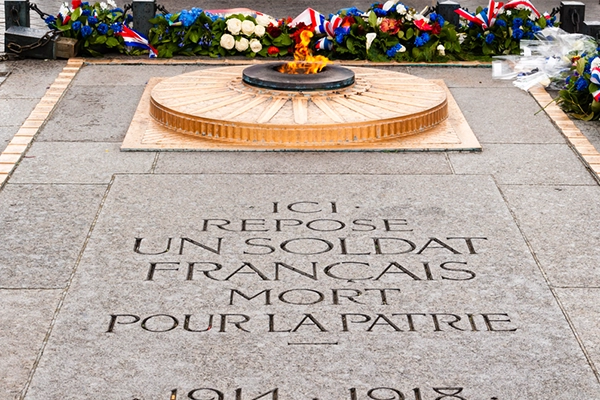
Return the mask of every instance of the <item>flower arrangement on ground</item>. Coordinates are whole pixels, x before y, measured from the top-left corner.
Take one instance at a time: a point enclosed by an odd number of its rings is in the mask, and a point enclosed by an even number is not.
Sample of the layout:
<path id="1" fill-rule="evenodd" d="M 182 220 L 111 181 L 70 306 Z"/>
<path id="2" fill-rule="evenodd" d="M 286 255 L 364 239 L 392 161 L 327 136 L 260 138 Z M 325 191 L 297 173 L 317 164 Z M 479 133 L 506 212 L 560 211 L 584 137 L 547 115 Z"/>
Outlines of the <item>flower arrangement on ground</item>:
<path id="1" fill-rule="evenodd" d="M 478 7 L 475 15 L 463 10 L 458 10 L 462 22 L 459 31 L 462 52 L 472 56 L 484 56 L 520 54 L 520 43 L 521 39 L 530 40 L 535 39 L 535 33 L 540 31 L 546 27 L 556 25 L 556 18 L 546 13 L 542 15 L 529 1 L 519 0 L 514 0 L 504 4 L 491 0 L 486 8 Z"/>
<path id="2" fill-rule="evenodd" d="M 123 39 L 117 34 L 122 31 L 124 24 L 131 22 L 131 15 L 125 16 L 123 10 L 118 8 L 114 0 L 92 4 L 78 0 L 73 0 L 70 5 L 67 1 L 61 5 L 57 16 L 50 16 L 45 19 L 46 24 L 51 28 L 61 31 L 64 37 L 78 39 L 78 53 L 85 55 L 98 56 L 107 51 L 111 50 L 123 53 L 126 51 Z"/>
<path id="3" fill-rule="evenodd" d="M 593 53 L 573 57 L 573 66 L 565 81 L 565 85 L 564 89 L 560 90 L 557 100 L 557 104 L 565 111 L 571 114 L 573 117 L 584 120 L 600 120 L 600 47 Z"/>

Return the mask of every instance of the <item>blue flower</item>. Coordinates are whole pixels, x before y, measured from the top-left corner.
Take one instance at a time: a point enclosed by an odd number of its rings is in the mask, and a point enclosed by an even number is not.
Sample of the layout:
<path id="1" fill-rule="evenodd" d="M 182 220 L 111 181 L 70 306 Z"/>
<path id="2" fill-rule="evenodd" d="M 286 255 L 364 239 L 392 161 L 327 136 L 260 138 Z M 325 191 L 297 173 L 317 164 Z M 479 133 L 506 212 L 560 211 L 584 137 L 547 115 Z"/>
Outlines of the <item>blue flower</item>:
<path id="1" fill-rule="evenodd" d="M 443 26 L 445 22 L 445 20 L 442 15 L 433 12 L 429 14 L 429 19 L 432 24 L 436 22 L 438 22 L 440 26 Z"/>
<path id="2" fill-rule="evenodd" d="M 45 19 L 45 23 L 49 26 L 53 25 L 57 18 L 51 15 L 46 18 Z"/>
<path id="3" fill-rule="evenodd" d="M 495 23 L 497 26 L 501 27 L 505 27 L 507 26 L 506 21 L 505 21 L 501 19 L 497 19 Z"/>
<path id="4" fill-rule="evenodd" d="M 114 33 L 118 33 L 122 32 L 123 28 L 121 23 L 117 22 L 112 24 L 111 24 L 110 28 L 112 29 Z"/>
<path id="5" fill-rule="evenodd" d="M 516 28 L 520 28 L 522 26 L 523 22 L 524 21 L 520 18 L 515 18 L 513 21 L 513 27 Z"/>
<path id="6" fill-rule="evenodd" d="M 383 17 L 387 16 L 388 12 L 389 11 L 386 11 L 381 8 L 374 8 L 373 11 L 378 17 Z"/>
<path id="7" fill-rule="evenodd" d="M 428 33 L 424 32 L 419 36 L 416 37 L 414 43 L 416 47 L 420 47 L 427 43 L 430 39 L 430 37 Z"/>
<path id="8" fill-rule="evenodd" d="M 489 33 L 489 34 L 485 36 L 485 41 L 487 44 L 491 44 L 494 40 L 495 39 L 495 35 L 493 33 Z"/>
<path id="9" fill-rule="evenodd" d="M 81 33 L 83 37 L 87 37 L 91 35 L 93 30 L 92 29 L 90 26 L 86 25 L 81 28 Z"/>
<path id="10" fill-rule="evenodd" d="M 71 26 L 74 31 L 78 32 L 81 28 L 82 24 L 80 23 L 82 22 L 77 21 L 73 22 L 72 26 Z"/>
<path id="11" fill-rule="evenodd" d="M 522 39 L 524 35 L 524 31 L 520 29 L 514 29 L 512 37 L 518 40 Z"/>
<path id="12" fill-rule="evenodd" d="M 88 22 L 90 25 L 94 25 L 98 23 L 98 18 L 94 16 L 89 16 L 88 18 Z"/>
<path id="13" fill-rule="evenodd" d="M 526 32 L 524 36 L 525 36 L 525 39 L 529 40 L 533 40 L 535 37 L 533 33 L 531 32 Z"/>
<path id="14" fill-rule="evenodd" d="M 105 23 L 101 23 L 97 26 L 97 30 L 100 35 L 106 35 L 109 29 L 108 25 Z"/>
<path id="15" fill-rule="evenodd" d="M 401 51 L 403 47 L 402 45 L 398 43 L 386 51 L 386 55 L 390 58 L 394 58 L 397 53 Z"/>
<path id="16" fill-rule="evenodd" d="M 111 11 L 113 15 L 113 16 L 117 13 L 121 13 L 121 14 L 123 13 L 123 9 L 120 8 L 116 8 L 112 10 Z"/>
<path id="17" fill-rule="evenodd" d="M 579 77 L 575 83 L 575 87 L 577 91 L 583 91 L 587 89 L 589 85 L 589 83 L 585 78 L 581 77 Z"/>
<path id="18" fill-rule="evenodd" d="M 90 10 L 88 9 L 84 9 L 81 13 L 82 16 L 90 16 L 91 14 Z"/>
<path id="19" fill-rule="evenodd" d="M 532 28 L 534 25 L 532 21 L 531 20 L 527 20 L 525 23 L 525 26 L 528 28 Z"/>
<path id="20" fill-rule="evenodd" d="M 352 7 L 348 8 L 342 9 L 337 12 L 338 15 L 343 13 L 344 11 L 346 14 L 346 16 L 359 16 L 363 14 L 363 12 L 357 8 L 355 7 Z"/>
<path id="21" fill-rule="evenodd" d="M 337 43 L 343 43 L 345 38 L 348 34 L 350 31 L 350 27 L 339 27 L 334 30 L 335 38 Z"/>
<path id="22" fill-rule="evenodd" d="M 184 27 L 188 27 L 192 25 L 195 21 L 197 16 L 193 14 L 186 10 L 182 10 L 178 18 L 179 21 L 181 21 Z"/>

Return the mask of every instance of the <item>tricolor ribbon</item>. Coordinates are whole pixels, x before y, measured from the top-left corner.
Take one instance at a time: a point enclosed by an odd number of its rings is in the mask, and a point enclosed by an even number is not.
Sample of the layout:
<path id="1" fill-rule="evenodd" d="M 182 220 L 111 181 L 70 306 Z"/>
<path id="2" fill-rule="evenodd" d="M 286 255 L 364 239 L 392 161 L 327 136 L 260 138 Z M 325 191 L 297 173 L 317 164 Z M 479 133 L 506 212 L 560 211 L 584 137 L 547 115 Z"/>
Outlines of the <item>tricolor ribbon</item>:
<path id="1" fill-rule="evenodd" d="M 315 49 L 318 50 L 331 50 L 333 47 L 333 42 L 330 38 L 326 37 L 319 39 L 315 44 Z"/>
<path id="2" fill-rule="evenodd" d="M 321 23 L 321 21 L 325 19 L 323 15 L 311 8 L 308 8 L 300 14 L 295 18 L 292 21 L 289 25 L 290 27 L 294 27 L 299 24 L 303 23 L 307 26 L 314 27 Z"/>
<path id="3" fill-rule="evenodd" d="M 590 80 L 593 84 L 600 85 L 600 66 L 596 66 L 591 69 L 591 73 Z M 595 101 L 600 101 L 600 89 L 592 93 L 592 97 L 593 96 Z"/>
<path id="4" fill-rule="evenodd" d="M 481 26 L 485 30 L 494 25 L 498 15 L 505 10 L 512 9 L 521 6 L 529 10 L 536 15 L 538 19 L 541 15 L 540 13 L 529 0 L 512 0 L 505 4 L 491 0 L 490 1 L 487 9 L 487 13 L 483 11 L 476 15 L 469 12 L 463 9 L 459 9 L 455 10 L 456 13 L 469 21 Z"/>
<path id="5" fill-rule="evenodd" d="M 326 34 L 331 38 L 335 37 L 335 30 L 342 25 L 343 19 L 337 15 L 332 15 L 330 20 L 328 21 L 323 18 L 314 28 L 315 33 L 320 34 Z"/>
<path id="6" fill-rule="evenodd" d="M 344 19 L 337 15 L 332 15 L 330 21 L 326 20 L 323 15 L 311 8 L 308 8 L 291 21 L 290 26 L 293 27 L 301 23 L 312 28 L 316 34 L 324 34 L 328 36 L 318 40 L 315 44 L 315 50 L 331 50 L 333 47 L 333 41 L 335 37 L 335 30 L 342 25 L 343 20 Z"/>
<path id="7" fill-rule="evenodd" d="M 484 30 L 494 25 L 496 18 L 502 9 L 503 3 L 490 0 L 488 5 L 487 12 L 482 11 L 478 15 L 472 14 L 465 10 L 460 8 L 454 11 L 462 17 L 476 24 L 481 26 Z"/>
<path id="8" fill-rule="evenodd" d="M 524 8 L 528 9 L 535 14 L 537 18 L 540 18 L 541 14 L 533 5 L 529 0 L 513 0 L 506 3 L 503 7 L 503 9 L 510 9 L 515 8 L 519 6 L 523 6 Z"/>
<path id="9" fill-rule="evenodd" d="M 154 47 L 150 45 L 149 40 L 139 33 L 123 25 L 121 32 L 115 32 L 115 34 L 123 37 L 124 41 L 127 46 L 138 47 L 149 51 L 149 58 L 157 58 L 157 51 Z"/>

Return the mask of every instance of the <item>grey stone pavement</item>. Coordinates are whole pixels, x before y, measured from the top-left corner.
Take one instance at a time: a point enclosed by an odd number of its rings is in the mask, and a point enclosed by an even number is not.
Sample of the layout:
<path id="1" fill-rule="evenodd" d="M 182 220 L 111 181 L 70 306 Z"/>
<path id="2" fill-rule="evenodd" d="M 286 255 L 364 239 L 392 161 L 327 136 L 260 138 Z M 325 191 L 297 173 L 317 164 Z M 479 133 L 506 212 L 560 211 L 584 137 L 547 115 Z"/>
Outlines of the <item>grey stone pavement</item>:
<path id="1" fill-rule="evenodd" d="M 600 190 L 598 182 L 531 96 L 504 81 L 492 81 L 490 68 L 385 67 L 446 83 L 483 148 L 482 153 L 310 152 L 122 152 L 118 151 L 148 79 L 190 72 L 208 65 L 87 65 L 82 67 L 0 194 L 0 399 L 309 399 L 332 400 L 345 399 L 600 400 Z M 0 148 L 5 148 L 67 61 L 24 60 L 0 62 Z M 316 3 L 222 2 L 201 3 L 201 8 L 251 7 L 280 16 Z M 599 123 L 577 123 L 581 130 L 600 150 Z M 350 4 L 341 2 L 321 2 L 324 13 Z M 192 6 L 193 2 L 164 2 L 168 8 Z M 38 2 L 45 9 L 60 2 Z"/>

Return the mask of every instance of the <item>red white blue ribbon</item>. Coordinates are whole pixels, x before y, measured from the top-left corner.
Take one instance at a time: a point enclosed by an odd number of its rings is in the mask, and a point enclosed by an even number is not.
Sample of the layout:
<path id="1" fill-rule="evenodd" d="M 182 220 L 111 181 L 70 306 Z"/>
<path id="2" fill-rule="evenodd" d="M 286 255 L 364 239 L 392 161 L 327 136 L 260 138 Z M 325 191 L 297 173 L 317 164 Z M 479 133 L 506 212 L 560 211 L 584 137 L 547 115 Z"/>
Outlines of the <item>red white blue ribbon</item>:
<path id="1" fill-rule="evenodd" d="M 591 69 L 591 73 L 590 80 L 593 84 L 600 85 L 600 66 L 596 66 Z M 600 103 L 600 89 L 592 93 L 593 96 L 595 101 L 599 101 Z"/>
<path id="2" fill-rule="evenodd" d="M 540 18 L 541 14 L 533 5 L 529 0 L 512 0 L 505 4 L 501 2 L 497 2 L 493 0 L 490 0 L 487 10 L 487 12 L 482 12 L 476 15 L 462 9 L 455 10 L 456 13 L 469 21 L 481 26 L 485 30 L 494 25 L 498 15 L 506 10 L 521 7 L 526 8 L 536 15 L 537 18 Z"/>
<path id="3" fill-rule="evenodd" d="M 515 8 L 521 6 L 524 8 L 528 9 L 535 14 L 537 18 L 540 18 L 541 14 L 533 5 L 530 1 L 526 0 L 513 0 L 506 3 L 503 7 L 503 9 L 510 9 Z"/>
<path id="4" fill-rule="evenodd" d="M 158 53 L 156 49 L 149 43 L 148 39 L 139 33 L 123 25 L 121 32 L 115 32 L 115 34 L 123 37 L 124 41 L 127 46 L 138 47 L 149 51 L 149 58 L 156 58 Z"/>
<path id="5" fill-rule="evenodd" d="M 483 11 L 476 15 L 472 14 L 465 10 L 461 9 L 454 10 L 456 13 L 462 17 L 476 24 L 481 26 L 484 30 L 494 25 L 496 18 L 502 9 L 503 3 L 490 0 L 488 6 L 487 13 Z"/>
<path id="6" fill-rule="evenodd" d="M 299 24 L 303 22 L 306 26 L 310 26 L 312 27 L 316 26 L 321 23 L 321 21 L 325 19 L 323 15 L 311 8 L 308 8 L 300 14 L 295 18 L 292 21 L 289 25 L 290 27 L 294 27 Z"/>
<path id="7" fill-rule="evenodd" d="M 325 37 L 320 39 L 315 43 L 315 49 L 319 51 L 320 50 L 331 50 L 333 47 L 333 41 L 329 38 Z"/>

